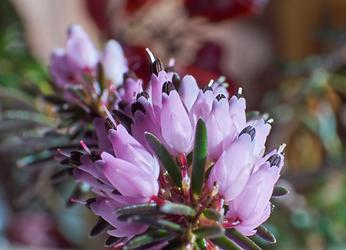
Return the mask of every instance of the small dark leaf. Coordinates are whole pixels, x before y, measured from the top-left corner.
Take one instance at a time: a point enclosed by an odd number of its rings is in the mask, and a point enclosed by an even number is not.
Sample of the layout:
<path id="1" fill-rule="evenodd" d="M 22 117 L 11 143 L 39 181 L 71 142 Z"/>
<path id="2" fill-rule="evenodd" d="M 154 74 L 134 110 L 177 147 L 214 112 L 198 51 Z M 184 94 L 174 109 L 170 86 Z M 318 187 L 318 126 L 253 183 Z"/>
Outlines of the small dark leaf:
<path id="1" fill-rule="evenodd" d="M 241 233 L 234 229 L 229 229 L 226 231 L 226 235 L 227 235 L 235 241 L 238 245 L 247 249 L 256 250 L 261 250 L 261 249 L 257 244 L 247 237 L 241 234 Z"/>
<path id="2" fill-rule="evenodd" d="M 272 196 L 273 198 L 277 198 L 287 195 L 289 192 L 286 188 L 279 186 L 275 186 L 273 192 Z"/>
<path id="3" fill-rule="evenodd" d="M 210 240 L 214 243 L 214 244 L 224 250 L 243 250 L 238 245 L 231 240 L 225 236 L 223 236 L 216 238 Z"/>
<path id="4" fill-rule="evenodd" d="M 159 211 L 158 205 L 154 203 L 147 203 L 143 204 L 140 204 L 123 207 L 116 210 L 115 209 L 115 213 L 121 216 L 122 215 L 132 215 L 151 214 L 157 214 Z"/>
<path id="5" fill-rule="evenodd" d="M 160 211 L 167 214 L 181 215 L 188 216 L 192 217 L 196 215 L 196 211 L 192 208 L 188 206 L 182 204 L 174 203 L 167 203 L 162 206 L 161 205 Z"/>
<path id="6" fill-rule="evenodd" d="M 155 153 L 161 162 L 163 166 L 167 171 L 169 175 L 177 186 L 180 187 L 182 186 L 182 176 L 179 168 L 173 158 L 169 153 L 167 149 L 163 146 L 156 136 L 151 133 L 147 132 L 146 131 L 145 136 L 145 137 L 148 143 Z"/>
<path id="7" fill-rule="evenodd" d="M 158 229 L 164 229 L 169 231 L 178 232 L 182 232 L 183 230 L 181 226 L 180 225 L 170 221 L 163 219 L 151 216 L 145 215 L 135 215 L 137 216 L 128 217 L 130 218 L 126 221 L 139 224 L 145 224 L 154 227 Z"/>
<path id="8" fill-rule="evenodd" d="M 110 247 L 118 243 L 120 242 L 118 241 L 122 241 L 122 240 L 118 238 L 113 236 L 109 236 L 106 240 L 105 242 L 105 246 L 108 247 Z"/>
<path id="9" fill-rule="evenodd" d="M 205 123 L 202 119 L 199 119 L 197 123 L 195 137 L 195 143 L 193 152 L 192 171 L 191 184 L 193 193 L 198 195 L 201 192 L 204 181 L 205 169 L 206 160 L 207 156 L 207 131 Z"/>
<path id="10" fill-rule="evenodd" d="M 206 208 L 208 209 L 205 209 L 203 213 L 205 217 L 211 220 L 218 221 L 218 222 L 221 221 L 222 217 L 222 216 L 219 212 L 214 209 Z"/>
<path id="11" fill-rule="evenodd" d="M 71 175 L 71 168 L 65 168 L 53 174 L 50 178 L 52 182 L 56 183 L 61 181 L 67 177 L 67 176 Z"/>
<path id="12" fill-rule="evenodd" d="M 124 246 L 124 250 L 126 250 L 145 249 L 145 248 L 156 244 L 160 242 L 167 241 L 173 238 L 174 236 L 163 230 L 158 230 L 156 231 L 155 231 L 144 234 L 137 236 L 132 239 Z"/>
<path id="13" fill-rule="evenodd" d="M 101 218 L 99 217 L 98 221 L 97 222 L 91 230 L 89 235 L 90 237 L 94 237 L 105 231 L 108 227 L 109 226 L 108 222 L 107 222 Z"/>
<path id="14" fill-rule="evenodd" d="M 260 237 L 260 238 L 269 243 L 273 243 L 272 244 L 276 243 L 276 239 L 274 235 L 268 230 L 267 229 L 266 227 L 262 225 L 263 226 L 258 227 L 257 229 L 256 236 Z"/>
<path id="15" fill-rule="evenodd" d="M 97 66 L 97 79 L 100 86 L 101 91 L 103 91 L 105 88 L 105 82 L 106 84 L 105 78 L 105 74 L 103 66 L 101 63 L 98 63 Z"/>
<path id="16" fill-rule="evenodd" d="M 196 236 L 198 238 L 203 238 L 210 239 L 219 237 L 223 235 L 224 235 L 224 228 L 218 225 L 210 225 L 212 226 L 207 226 L 203 227 L 193 230 L 193 232 Z"/>
<path id="17" fill-rule="evenodd" d="M 131 126 L 133 122 L 132 118 L 128 116 L 122 112 L 117 110 L 112 110 L 113 114 L 116 120 L 124 126 L 129 133 L 131 132 Z"/>

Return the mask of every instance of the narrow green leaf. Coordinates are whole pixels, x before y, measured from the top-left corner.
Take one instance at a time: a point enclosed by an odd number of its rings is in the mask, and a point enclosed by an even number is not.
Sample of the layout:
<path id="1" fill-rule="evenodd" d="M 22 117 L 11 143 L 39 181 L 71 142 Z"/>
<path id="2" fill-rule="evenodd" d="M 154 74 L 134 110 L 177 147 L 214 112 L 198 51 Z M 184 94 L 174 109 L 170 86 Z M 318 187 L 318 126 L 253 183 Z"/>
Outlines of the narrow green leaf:
<path id="1" fill-rule="evenodd" d="M 272 244 L 276 243 L 276 239 L 274 235 L 264 226 L 263 225 L 257 228 L 256 236 L 260 237 L 260 238 L 269 243 L 273 243 Z"/>
<path id="2" fill-rule="evenodd" d="M 174 203 L 167 203 L 162 206 L 161 205 L 160 211 L 167 214 L 182 215 L 188 216 L 192 217 L 196 215 L 196 211 L 192 208 L 188 206 L 182 204 Z"/>
<path id="3" fill-rule="evenodd" d="M 167 171 L 169 175 L 177 186 L 180 187 L 182 186 L 182 176 L 179 168 L 173 158 L 168 151 L 161 143 L 156 136 L 151 133 L 147 132 L 146 131 L 145 136 L 145 137 L 151 148 L 152 148 L 164 167 Z"/>
<path id="4" fill-rule="evenodd" d="M 151 214 L 157 214 L 155 213 L 159 212 L 159 208 L 157 204 L 153 203 L 145 203 L 143 204 L 139 204 L 127 206 L 114 210 L 116 211 L 114 212 L 120 216 L 123 215 L 132 215 Z"/>
<path id="5" fill-rule="evenodd" d="M 277 198 L 287 195 L 289 192 L 286 188 L 279 186 L 275 186 L 273 192 L 272 196 L 273 198 Z"/>
<path id="6" fill-rule="evenodd" d="M 151 216 L 145 215 L 138 215 L 130 217 L 129 216 L 128 222 L 140 224 L 144 224 L 160 229 L 164 229 L 170 231 L 177 232 L 181 232 L 183 231 L 182 227 L 178 224 L 167 220 Z"/>
<path id="7" fill-rule="evenodd" d="M 204 181 L 205 169 L 206 160 L 207 156 L 207 131 L 205 123 L 202 119 L 199 119 L 197 123 L 196 131 L 195 136 L 195 143 L 193 152 L 192 173 L 191 184 L 193 193 L 198 195 L 201 192 Z"/>
<path id="8" fill-rule="evenodd" d="M 207 243 L 205 239 L 198 238 L 200 239 L 196 239 L 196 245 L 197 245 L 199 249 L 204 250 L 208 249 L 207 248 Z"/>
<path id="9" fill-rule="evenodd" d="M 106 83 L 105 79 L 105 75 L 103 65 L 100 63 L 98 63 L 97 66 L 97 79 L 100 86 L 101 91 L 103 91 L 105 88 L 105 83 Z"/>
<path id="10" fill-rule="evenodd" d="M 227 235 L 230 235 L 235 241 L 238 245 L 242 246 L 246 246 L 248 248 L 246 249 L 257 250 L 261 250 L 261 249 L 257 244 L 247 237 L 241 234 L 241 233 L 234 229 L 228 229 L 227 231 Z"/>
<path id="11" fill-rule="evenodd" d="M 204 210 L 203 215 L 207 218 L 211 220 L 218 221 L 218 222 L 222 219 L 222 215 L 217 211 L 214 209 L 213 209 L 208 208 Z"/>
<path id="12" fill-rule="evenodd" d="M 160 242 L 169 240 L 174 237 L 174 236 L 163 230 L 158 230 L 156 231 L 155 231 L 140 235 L 135 237 L 131 240 L 124 246 L 124 250 L 128 250 L 143 249 L 146 247 Z"/>
<path id="13" fill-rule="evenodd" d="M 212 242 L 219 247 L 224 250 L 243 250 L 238 245 L 231 240 L 225 236 L 222 236 L 217 238 L 211 239 Z"/>
<path id="14" fill-rule="evenodd" d="M 201 227 L 192 231 L 195 234 L 197 238 L 204 238 L 208 239 L 217 238 L 223 235 L 224 235 L 224 228 L 218 225 L 213 225 L 209 226 Z"/>

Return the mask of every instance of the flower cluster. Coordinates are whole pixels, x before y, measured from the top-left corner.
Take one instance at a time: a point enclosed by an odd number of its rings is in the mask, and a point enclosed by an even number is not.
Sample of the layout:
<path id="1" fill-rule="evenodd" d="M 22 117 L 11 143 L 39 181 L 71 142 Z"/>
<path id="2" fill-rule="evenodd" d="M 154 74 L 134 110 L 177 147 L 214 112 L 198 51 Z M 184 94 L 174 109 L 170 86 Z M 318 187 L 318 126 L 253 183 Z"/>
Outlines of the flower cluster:
<path id="1" fill-rule="evenodd" d="M 98 112 L 100 104 L 111 105 L 115 99 L 115 89 L 123 83 L 124 74 L 128 71 L 127 62 L 125 58 L 120 44 L 114 40 L 108 41 L 103 51 L 98 51 L 83 28 L 77 25 L 71 25 L 68 31 L 68 35 L 65 48 L 59 48 L 54 50 L 50 58 L 50 71 L 54 85 L 63 95 L 63 99 L 69 103 L 75 104 L 82 108 L 89 113 L 92 112 Z"/>
<path id="2" fill-rule="evenodd" d="M 269 218 L 272 208 L 271 199 L 284 162 L 283 150 L 284 146 L 265 154 L 265 142 L 271 128 L 271 120 L 261 116 L 250 119 L 246 119 L 246 102 L 240 90 L 237 95 L 230 97 L 223 82 L 211 81 L 205 89 L 199 88 L 193 76 L 188 75 L 181 78 L 175 72 L 164 70 L 161 62 L 148 50 L 152 66 L 151 78 L 145 89 L 141 80 L 129 77 L 119 87 L 116 92 L 118 99 L 110 109 L 104 103 L 102 115 L 94 119 L 94 129 L 97 139 L 97 150 L 92 150 L 81 140 L 81 144 L 85 152 L 71 152 L 67 159 L 73 168 L 73 175 L 76 181 L 88 184 L 95 197 L 84 202 L 100 219 L 92 234 L 102 228 L 111 228 L 107 232 L 110 236 L 106 244 L 126 249 L 146 249 L 152 247 L 156 249 L 171 249 L 180 245 L 186 249 L 202 248 L 215 249 L 234 249 L 245 244 L 258 247 L 247 237 L 259 233 L 275 241 L 272 235 L 261 226 Z M 81 79 L 82 89 L 86 88 L 81 77 L 85 72 L 95 72 L 95 67 L 101 61 L 105 70 L 105 74 L 111 85 L 119 84 L 126 69 L 126 64 L 120 49 L 114 42 L 109 42 L 101 58 L 81 29 L 74 26 L 70 29 L 66 52 L 53 54 L 51 70 L 55 81 L 62 87 L 73 85 Z M 285 193 L 281 188 L 277 193 Z"/>

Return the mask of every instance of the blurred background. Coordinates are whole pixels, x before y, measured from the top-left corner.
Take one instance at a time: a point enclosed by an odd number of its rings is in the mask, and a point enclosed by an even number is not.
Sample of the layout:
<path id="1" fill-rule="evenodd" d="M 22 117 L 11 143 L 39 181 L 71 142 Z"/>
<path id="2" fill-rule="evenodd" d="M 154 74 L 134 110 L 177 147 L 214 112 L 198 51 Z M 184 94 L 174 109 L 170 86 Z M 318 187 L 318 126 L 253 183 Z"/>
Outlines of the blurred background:
<path id="1" fill-rule="evenodd" d="M 248 110 L 266 112 L 275 120 L 267 149 L 271 149 L 286 141 L 286 167 L 281 184 L 290 190 L 290 194 L 279 201 L 274 202 L 276 206 L 270 219 L 266 224 L 277 238 L 278 242 L 275 246 L 263 246 L 267 249 L 346 249 L 346 173 L 345 169 L 346 117 L 346 0 L 124 0 L 51 0 L 2 0 L 0 4 L 0 249 L 29 249 L 102 249 L 102 237 L 91 239 L 87 237 L 90 229 L 97 219 L 84 207 L 66 204 L 67 197 L 80 191 L 74 187 L 72 181 L 61 184 L 52 181 L 50 177 L 57 166 L 42 148 L 64 142 L 64 137 L 58 142 L 43 133 L 57 126 L 57 118 L 53 108 L 46 104 L 37 93 L 52 94 L 47 67 L 50 51 L 54 48 L 64 46 L 67 26 L 72 23 L 81 24 L 100 48 L 110 37 L 118 40 L 123 46 L 131 68 L 136 72 L 148 72 L 149 68 L 144 48 L 148 47 L 165 62 L 174 57 L 180 74 L 194 74 L 201 85 L 222 75 L 226 77 L 232 93 L 239 86 L 243 87 L 248 104 Z M 32 159 L 23 156 L 32 152 L 40 152 L 40 160 L 30 164 Z M 146 80 L 146 74 L 137 74 Z"/>

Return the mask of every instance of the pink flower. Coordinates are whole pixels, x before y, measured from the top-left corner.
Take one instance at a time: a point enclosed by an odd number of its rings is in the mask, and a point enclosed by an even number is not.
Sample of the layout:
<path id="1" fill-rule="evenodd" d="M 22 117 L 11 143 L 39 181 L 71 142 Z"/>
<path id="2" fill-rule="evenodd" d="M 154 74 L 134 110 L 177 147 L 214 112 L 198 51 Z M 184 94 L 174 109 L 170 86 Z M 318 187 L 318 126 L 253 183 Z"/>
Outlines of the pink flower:
<path id="1" fill-rule="evenodd" d="M 234 199 L 228 202 L 228 207 L 229 209 L 226 215 L 226 219 L 240 232 L 246 236 L 250 236 L 256 233 L 256 228 L 266 221 L 270 217 L 271 207 L 270 198 L 271 198 L 274 186 L 278 179 L 283 165 L 283 155 L 280 153 L 274 153 L 261 165 L 257 171 L 252 174 L 243 191 Z"/>
<path id="2" fill-rule="evenodd" d="M 165 142 L 169 148 L 171 152 L 176 153 L 188 153 L 191 151 L 193 143 L 193 134 L 194 130 L 187 112 L 176 90 L 172 90 L 169 94 L 163 93 L 162 107 L 160 121 L 161 130 L 162 136 Z"/>
<path id="3" fill-rule="evenodd" d="M 254 143 L 253 139 L 250 134 L 244 133 L 237 139 L 222 153 L 221 157 L 217 160 L 210 173 L 208 181 L 209 187 L 212 188 L 216 183 L 218 186 L 219 192 L 225 199 L 227 201 L 233 200 L 243 190 L 249 178 L 253 168 L 253 153 Z"/>
<path id="4" fill-rule="evenodd" d="M 123 80 L 124 74 L 128 71 L 127 62 L 121 47 L 119 43 L 114 40 L 109 40 L 111 41 L 108 41 L 103 52 L 101 60 L 102 64 L 104 68 L 104 72 L 106 76 L 108 81 L 110 81 L 111 85 L 118 86 L 122 84 Z"/>

